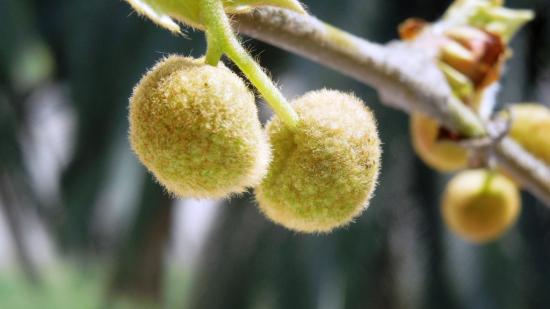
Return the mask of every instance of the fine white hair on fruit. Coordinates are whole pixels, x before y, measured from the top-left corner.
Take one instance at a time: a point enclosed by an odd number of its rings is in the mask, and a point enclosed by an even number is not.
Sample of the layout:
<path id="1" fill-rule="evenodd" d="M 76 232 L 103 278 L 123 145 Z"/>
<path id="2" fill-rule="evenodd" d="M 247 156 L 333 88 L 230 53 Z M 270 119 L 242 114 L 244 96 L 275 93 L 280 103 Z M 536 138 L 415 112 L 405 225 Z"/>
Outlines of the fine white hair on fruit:
<path id="1" fill-rule="evenodd" d="M 293 230 L 304 232 L 326 232 L 349 223 L 365 209 L 376 185 L 380 166 L 381 148 L 374 116 L 361 100 L 352 95 L 332 90 L 320 90 L 307 93 L 292 103 L 300 118 L 296 128 L 288 129 L 277 115 L 269 123 L 266 128 L 273 151 L 273 159 L 267 175 L 256 190 L 256 194 L 260 209 L 271 220 Z"/>
<path id="2" fill-rule="evenodd" d="M 139 159 L 168 191 L 180 197 L 210 198 L 225 197 L 231 194 L 243 192 L 246 188 L 257 185 L 265 174 L 270 158 L 270 148 L 258 118 L 254 97 L 239 77 L 221 64 L 217 66 L 206 65 L 203 60 L 177 56 L 171 56 L 162 60 L 144 76 L 135 88 L 130 101 L 130 142 Z"/>

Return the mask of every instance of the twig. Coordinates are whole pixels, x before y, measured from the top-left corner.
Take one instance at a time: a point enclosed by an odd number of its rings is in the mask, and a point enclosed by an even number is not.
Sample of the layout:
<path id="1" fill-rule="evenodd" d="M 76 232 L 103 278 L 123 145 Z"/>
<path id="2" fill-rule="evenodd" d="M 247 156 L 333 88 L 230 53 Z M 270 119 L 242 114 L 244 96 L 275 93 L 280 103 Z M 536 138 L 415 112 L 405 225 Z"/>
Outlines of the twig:
<path id="1" fill-rule="evenodd" d="M 446 127 L 454 130 L 468 137 L 481 137 L 487 135 L 485 123 L 472 111 L 451 95 L 451 91 L 435 62 L 433 56 L 411 43 L 394 42 L 384 45 L 369 42 L 326 24 L 311 16 L 303 15 L 280 9 L 264 8 L 245 14 L 235 15 L 233 19 L 239 32 L 282 48 L 331 68 L 375 88 L 379 93 L 383 103 L 406 112 L 420 111 L 433 117 Z M 538 160 L 509 138 L 505 138 L 496 148 L 496 158 L 501 168 L 518 180 L 524 188 L 536 196 L 550 207 L 550 167 Z"/>

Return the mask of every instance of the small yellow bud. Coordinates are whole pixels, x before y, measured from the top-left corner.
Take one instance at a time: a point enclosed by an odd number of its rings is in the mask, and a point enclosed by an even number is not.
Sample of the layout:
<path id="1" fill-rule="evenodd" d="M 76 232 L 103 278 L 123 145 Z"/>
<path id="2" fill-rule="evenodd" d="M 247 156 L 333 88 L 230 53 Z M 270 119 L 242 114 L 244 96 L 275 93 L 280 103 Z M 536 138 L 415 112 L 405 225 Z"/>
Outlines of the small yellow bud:
<path id="1" fill-rule="evenodd" d="M 450 229 L 462 238 L 475 243 L 484 243 L 495 239 L 502 235 L 518 218 L 520 210 L 520 200 L 519 191 L 515 184 L 507 178 L 496 173 L 484 170 L 471 170 L 460 173 L 451 180 L 447 186 L 442 203 L 442 212 L 444 220 Z"/>
<path id="2" fill-rule="evenodd" d="M 500 37 L 485 31 L 471 27 L 464 26 L 449 29 L 445 33 L 448 39 L 441 47 L 439 58 L 443 62 L 470 79 L 477 90 L 482 89 L 492 84 L 500 78 L 501 68 L 508 55 L 506 46 Z"/>
<path id="3" fill-rule="evenodd" d="M 522 10 L 503 8 L 504 0 L 481 1 L 477 0 L 455 0 L 447 11 L 443 19 L 446 24 L 457 25 L 468 25 L 491 32 L 507 42 L 528 22 L 534 18 L 534 13 L 530 10 Z"/>
<path id="4" fill-rule="evenodd" d="M 381 149 L 375 121 L 372 113 L 361 100 L 351 95 L 331 90 L 321 90 L 308 93 L 291 103 L 300 117 L 297 127 L 292 130 L 285 126 L 279 117 L 274 117 L 266 127 L 273 150 L 273 160 L 266 176 L 255 192 L 261 209 L 265 215 L 275 222 L 293 230 L 305 232 L 327 232 L 348 223 L 366 208 L 376 183 L 380 164 Z"/>
<path id="5" fill-rule="evenodd" d="M 468 154 L 466 150 L 454 142 L 448 139 L 440 139 L 440 124 L 435 120 L 422 114 L 413 114 L 411 117 L 411 125 L 410 129 L 411 133 L 412 143 L 416 153 L 427 165 L 439 171 L 446 172 L 453 171 L 465 168 L 468 162 Z"/>
<path id="6" fill-rule="evenodd" d="M 518 104 L 511 107 L 512 124 L 510 132 L 510 136 L 514 139 L 528 151 L 548 164 L 550 164 L 550 109 L 543 105 L 539 104 Z"/>
<path id="7" fill-rule="evenodd" d="M 464 102 L 468 102 L 468 101 L 475 93 L 474 85 L 470 79 L 466 76 L 452 67 L 442 62 L 441 61 L 438 65 L 445 77 L 454 95 Z"/>
<path id="8" fill-rule="evenodd" d="M 244 191 L 246 187 L 257 185 L 265 173 L 270 156 L 269 145 L 259 122 L 254 97 L 240 78 L 222 65 L 215 67 L 204 64 L 203 61 L 179 56 L 171 56 L 161 61 L 145 75 L 135 88 L 130 101 L 130 140 L 133 149 L 141 161 L 170 192 L 183 197 L 214 198 Z"/>

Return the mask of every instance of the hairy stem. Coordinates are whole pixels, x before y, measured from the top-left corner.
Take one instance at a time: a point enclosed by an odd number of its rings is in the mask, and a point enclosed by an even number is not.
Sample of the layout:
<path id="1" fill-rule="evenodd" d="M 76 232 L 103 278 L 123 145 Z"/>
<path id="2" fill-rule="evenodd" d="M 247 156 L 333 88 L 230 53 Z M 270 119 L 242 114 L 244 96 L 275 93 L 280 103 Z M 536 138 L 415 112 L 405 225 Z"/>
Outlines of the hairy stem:
<path id="1" fill-rule="evenodd" d="M 221 49 L 239 68 L 250 81 L 274 111 L 288 127 L 293 128 L 297 125 L 298 115 L 290 105 L 282 94 L 267 75 L 242 46 L 236 37 L 231 27 L 229 20 L 226 15 L 221 0 L 201 0 L 201 13 L 204 24 L 206 25 L 207 37 L 214 37 Z M 207 54 L 207 61 L 212 60 Z"/>
<path id="2" fill-rule="evenodd" d="M 223 52 L 220 47 L 217 39 L 212 34 L 207 32 L 206 34 L 207 46 L 207 51 L 205 57 L 205 62 L 210 65 L 215 66 L 217 65 L 221 58 L 223 54 Z"/>

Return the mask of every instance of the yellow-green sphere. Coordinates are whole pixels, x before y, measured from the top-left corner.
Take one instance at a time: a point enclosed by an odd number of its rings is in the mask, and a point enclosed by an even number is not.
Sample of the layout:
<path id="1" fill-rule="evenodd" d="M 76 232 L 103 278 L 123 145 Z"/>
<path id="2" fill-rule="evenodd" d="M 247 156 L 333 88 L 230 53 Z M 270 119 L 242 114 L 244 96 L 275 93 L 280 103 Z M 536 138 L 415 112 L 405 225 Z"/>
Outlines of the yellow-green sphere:
<path id="1" fill-rule="evenodd" d="M 518 104 L 512 106 L 510 110 L 512 118 L 512 125 L 510 131 L 510 136 L 535 156 L 550 165 L 550 109 L 544 105 L 538 104 Z"/>
<path id="2" fill-rule="evenodd" d="M 224 197 L 230 194 L 242 192 L 248 187 L 257 185 L 266 172 L 270 156 L 270 149 L 258 118 L 254 97 L 240 78 L 221 64 L 216 67 L 204 64 L 203 60 L 176 56 L 171 56 L 162 60 L 144 76 L 135 88 L 130 101 L 130 141 L 133 149 L 140 160 L 166 189 L 177 196 L 184 197 L 209 198 Z"/>
<path id="3" fill-rule="evenodd" d="M 413 147 L 416 153 L 425 164 L 436 170 L 443 172 L 448 172 L 466 168 L 468 161 L 468 154 L 466 150 L 454 142 L 447 140 L 438 140 L 438 136 L 440 127 L 439 123 L 435 120 L 422 114 L 417 113 L 411 116 L 410 130 Z"/>
<path id="4" fill-rule="evenodd" d="M 297 126 L 293 129 L 288 128 L 276 115 L 267 126 L 268 136 L 272 146 L 273 156 L 267 175 L 256 190 L 257 199 L 261 210 L 269 219 L 292 230 L 311 233 L 318 232 L 326 232 L 349 223 L 366 208 L 376 184 L 380 165 L 381 149 L 375 120 L 372 113 L 361 100 L 352 95 L 330 90 L 321 90 L 308 93 L 291 103 L 300 117 Z"/>
<path id="5" fill-rule="evenodd" d="M 518 188 L 511 180 L 499 174 L 485 170 L 469 170 L 456 175 L 447 185 L 442 204 L 442 212 L 444 220 L 450 229 L 463 239 L 475 243 L 485 243 L 497 238 L 507 231 L 518 218 L 520 211 L 520 197 Z"/>

